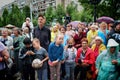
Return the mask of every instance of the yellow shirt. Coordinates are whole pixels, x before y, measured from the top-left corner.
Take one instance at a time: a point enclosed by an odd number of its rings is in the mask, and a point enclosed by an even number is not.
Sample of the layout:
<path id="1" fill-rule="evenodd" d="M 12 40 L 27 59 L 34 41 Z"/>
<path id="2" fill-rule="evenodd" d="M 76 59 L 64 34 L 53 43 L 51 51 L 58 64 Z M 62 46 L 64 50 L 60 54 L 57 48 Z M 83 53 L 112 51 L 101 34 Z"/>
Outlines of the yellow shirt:
<path id="1" fill-rule="evenodd" d="M 88 45 L 90 45 L 90 44 L 95 38 L 98 34 L 98 31 L 97 30 L 93 32 L 91 29 L 89 32 L 88 30 L 87 37 L 88 41 Z"/>

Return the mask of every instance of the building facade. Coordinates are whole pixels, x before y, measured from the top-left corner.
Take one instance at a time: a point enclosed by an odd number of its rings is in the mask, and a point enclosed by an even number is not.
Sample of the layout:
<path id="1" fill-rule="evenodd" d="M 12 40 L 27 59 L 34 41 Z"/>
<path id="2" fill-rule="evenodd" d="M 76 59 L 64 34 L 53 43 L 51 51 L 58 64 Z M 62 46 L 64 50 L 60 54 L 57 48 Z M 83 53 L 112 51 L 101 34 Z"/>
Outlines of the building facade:
<path id="1" fill-rule="evenodd" d="M 40 13 L 44 14 L 48 7 L 50 6 L 54 8 L 55 9 L 56 8 L 58 4 L 62 4 L 65 9 L 69 3 L 70 4 L 72 1 L 72 4 L 77 5 L 79 11 L 83 9 L 79 4 L 78 0 L 15 0 L 15 1 L 2 7 L 2 9 L 1 13 L 6 7 L 10 12 L 12 8 L 12 4 L 14 4 L 18 5 L 18 8 L 22 9 L 23 7 L 27 5 L 28 6 L 30 7 L 31 13 L 32 13 L 36 16 L 38 16 L 39 12 Z"/>

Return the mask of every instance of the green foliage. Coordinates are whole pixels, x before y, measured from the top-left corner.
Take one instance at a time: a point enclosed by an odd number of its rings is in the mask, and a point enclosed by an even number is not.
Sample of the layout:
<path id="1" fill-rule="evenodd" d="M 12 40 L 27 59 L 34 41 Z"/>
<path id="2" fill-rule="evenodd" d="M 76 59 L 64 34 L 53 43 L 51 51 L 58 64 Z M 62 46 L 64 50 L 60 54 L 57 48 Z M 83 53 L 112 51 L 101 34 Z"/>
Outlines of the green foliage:
<path id="1" fill-rule="evenodd" d="M 30 10 L 29 6 L 25 6 L 22 11 L 25 16 L 25 18 L 28 17 L 30 17 Z"/>
<path id="2" fill-rule="evenodd" d="M 46 20 L 47 24 L 51 24 L 51 23 L 53 20 L 55 16 L 55 11 L 54 13 L 53 7 L 49 6 L 51 7 L 48 7 L 46 13 L 45 14 L 47 21 Z"/>
<path id="3" fill-rule="evenodd" d="M 101 1 L 97 6 L 97 17 L 106 16 L 112 17 L 112 18 L 116 19 L 120 19 L 120 1 L 118 0 L 101 0 Z M 79 0 L 79 1 L 86 11 L 87 13 L 89 9 L 90 11 L 88 15 L 92 15 L 93 17 L 94 9 L 94 5 L 92 4 L 90 4 L 89 0 Z"/>
<path id="4" fill-rule="evenodd" d="M 38 23 L 37 19 L 34 18 L 32 22 L 33 22 L 35 28 L 38 24 Z"/>
<path id="5" fill-rule="evenodd" d="M 2 15 L 3 21 L 0 21 L 3 23 L 1 24 L 2 26 L 8 24 L 8 19 L 9 13 L 7 9 L 5 8 Z"/>
<path id="6" fill-rule="evenodd" d="M 23 23 L 24 22 L 26 17 L 30 17 L 30 8 L 27 6 L 24 7 L 23 10 L 20 10 L 17 5 L 12 4 L 12 9 L 13 10 L 9 11 L 6 9 L 4 9 L 2 16 L 0 19 L 0 26 L 4 26 L 10 24 L 17 26 L 17 27 L 21 27 Z"/>
<path id="7" fill-rule="evenodd" d="M 0 18 L 0 27 L 3 27 L 3 25 L 1 17 Z"/>
<path id="8" fill-rule="evenodd" d="M 22 23 L 23 23 L 25 18 L 24 19 L 22 13 L 18 7 L 19 6 L 13 5 L 12 6 L 12 11 L 10 12 L 9 19 L 9 24 L 16 25 L 14 26 L 21 27 Z"/>
<path id="9" fill-rule="evenodd" d="M 58 5 L 55 12 L 56 13 L 56 17 L 57 21 L 61 24 L 63 24 L 62 18 L 65 16 L 65 10 L 63 6 L 64 5 Z"/>

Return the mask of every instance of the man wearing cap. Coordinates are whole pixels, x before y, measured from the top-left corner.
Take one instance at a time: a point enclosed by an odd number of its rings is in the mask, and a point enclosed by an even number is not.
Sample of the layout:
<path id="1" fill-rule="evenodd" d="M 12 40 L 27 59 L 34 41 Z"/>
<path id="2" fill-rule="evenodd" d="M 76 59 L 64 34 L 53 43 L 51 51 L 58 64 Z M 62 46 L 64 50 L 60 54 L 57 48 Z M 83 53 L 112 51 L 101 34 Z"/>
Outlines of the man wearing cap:
<path id="1" fill-rule="evenodd" d="M 120 67 L 120 59 L 119 44 L 113 39 L 109 39 L 108 42 L 107 46 L 107 50 L 103 51 L 97 58 L 96 63 L 96 73 L 97 75 L 98 73 L 97 80 L 120 80 L 118 73 L 120 72 L 115 68 Z"/>

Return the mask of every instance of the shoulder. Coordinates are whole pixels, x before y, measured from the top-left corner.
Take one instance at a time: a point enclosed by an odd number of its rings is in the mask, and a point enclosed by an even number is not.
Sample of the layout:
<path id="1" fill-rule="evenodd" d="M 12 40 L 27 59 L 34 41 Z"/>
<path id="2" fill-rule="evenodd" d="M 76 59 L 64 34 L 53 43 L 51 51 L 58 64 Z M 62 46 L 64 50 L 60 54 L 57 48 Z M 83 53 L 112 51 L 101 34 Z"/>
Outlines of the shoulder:
<path id="1" fill-rule="evenodd" d="M 12 40 L 14 39 L 10 36 L 8 36 L 9 41 L 10 40 Z"/>
<path id="2" fill-rule="evenodd" d="M 46 49 L 42 47 L 41 50 L 46 52 Z"/>
<path id="3" fill-rule="evenodd" d="M 49 45 L 50 47 L 55 45 L 55 42 L 51 42 Z"/>
<path id="4" fill-rule="evenodd" d="M 94 51 L 90 48 L 88 47 L 87 51 L 90 53 L 94 53 Z"/>
<path id="5" fill-rule="evenodd" d="M 82 50 L 82 48 L 78 48 L 78 52 L 81 52 Z"/>
<path id="6" fill-rule="evenodd" d="M 45 26 L 44 29 L 45 30 L 49 32 L 50 32 L 50 29 L 49 28 Z"/>
<path id="7" fill-rule="evenodd" d="M 107 51 L 108 50 L 103 50 L 102 53 L 101 53 L 98 55 L 103 57 L 108 54 Z"/>
<path id="8" fill-rule="evenodd" d="M 93 44 L 91 48 L 92 49 L 94 49 L 96 45 L 97 44 Z"/>

